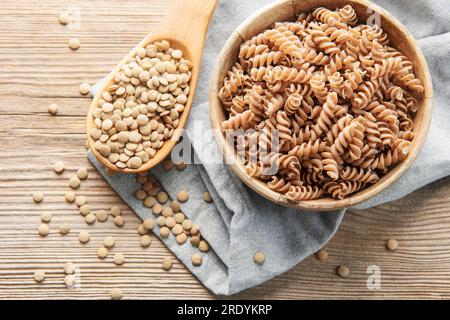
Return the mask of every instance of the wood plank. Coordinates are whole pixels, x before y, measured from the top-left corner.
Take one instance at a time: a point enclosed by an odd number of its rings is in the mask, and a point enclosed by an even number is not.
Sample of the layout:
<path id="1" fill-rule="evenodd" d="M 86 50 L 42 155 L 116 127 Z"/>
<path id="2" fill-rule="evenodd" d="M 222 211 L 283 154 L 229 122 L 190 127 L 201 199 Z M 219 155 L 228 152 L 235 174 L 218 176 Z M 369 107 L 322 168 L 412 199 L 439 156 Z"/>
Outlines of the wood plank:
<path id="1" fill-rule="evenodd" d="M 139 236 L 135 231 L 139 221 L 88 163 L 84 146 L 85 136 L 85 115 L 91 99 L 79 95 L 78 86 L 83 81 L 95 82 L 107 74 L 114 64 L 150 30 L 168 10 L 168 0 L 135 0 L 133 6 L 123 1 L 78 1 L 82 19 L 81 30 L 69 30 L 57 23 L 58 13 L 73 2 L 69 1 L 8 0 L 3 2 L 0 20 L 0 113 L 0 275 L 0 299 L 62 299 L 108 299 L 111 287 L 122 287 L 126 298 L 142 299 L 147 298 L 214 298 L 155 237 L 149 249 L 139 247 Z M 337 234 L 327 246 L 330 256 L 325 263 L 310 257 L 290 271 L 256 288 L 250 289 L 231 298 L 265 299 L 338 298 L 450 298 L 450 179 L 444 179 L 399 201 L 368 210 L 348 212 Z M 81 165 L 89 168 L 89 178 L 80 189 L 94 209 L 106 209 L 115 203 L 124 209 L 125 226 L 119 230 L 110 221 L 89 226 L 84 223 L 75 206 L 64 203 L 67 180 Z M 112 256 L 101 262 L 96 256 L 96 250 L 106 235 L 113 235 L 118 245 L 111 252 L 125 252 L 127 262 L 119 268 L 112 263 Z M 62 264 L 69 260 L 76 262 L 81 267 L 81 289 L 68 291 L 63 284 Z M 50 236 L 42 238 L 36 234 L 41 210 L 53 210 Z M 382 275 L 381 290 L 368 290 L 366 283 L 368 275 L 366 271 L 369 265 L 379 265 Z M 334 274 L 336 266 L 343 263 L 351 268 L 349 279 L 341 279 Z M 48 276 L 43 284 L 35 284 L 32 273 L 39 268 L 46 269 Z M 45 190 L 45 202 L 39 206 L 32 203 L 31 195 L 34 190 Z M 64 160 L 67 170 L 59 177 L 50 168 L 55 160 Z M 67 47 L 68 37 L 80 37 L 82 48 L 73 53 Z M 91 233 L 91 242 L 84 246 L 77 241 L 77 232 L 86 229 Z M 384 241 L 392 237 L 400 241 L 397 252 L 386 252 Z M 64 221 L 72 225 L 72 233 L 64 237 L 57 234 L 57 226 Z M 170 272 L 163 271 L 160 266 L 165 256 L 171 256 L 175 264 Z M 47 114 L 47 107 L 54 101 L 60 106 L 57 118 Z"/>

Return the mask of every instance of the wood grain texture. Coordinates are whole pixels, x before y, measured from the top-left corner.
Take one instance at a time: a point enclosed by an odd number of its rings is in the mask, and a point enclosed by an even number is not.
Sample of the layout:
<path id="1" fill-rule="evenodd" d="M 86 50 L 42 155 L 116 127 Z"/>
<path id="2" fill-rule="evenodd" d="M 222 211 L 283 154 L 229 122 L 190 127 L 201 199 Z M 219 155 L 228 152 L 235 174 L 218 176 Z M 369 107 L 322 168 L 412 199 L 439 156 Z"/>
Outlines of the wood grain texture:
<path id="1" fill-rule="evenodd" d="M 120 0 L 102 1 L 76 1 L 81 10 L 81 30 L 70 30 L 57 22 L 59 13 L 74 1 L 6 0 L 0 11 L 0 170 L 0 299 L 63 299 L 109 299 L 109 290 L 114 287 L 122 288 L 125 298 L 143 299 L 170 298 L 214 298 L 155 237 L 150 248 L 141 249 L 136 231 L 139 220 L 122 202 L 88 163 L 85 152 L 85 118 L 91 100 L 78 94 L 78 85 L 85 81 L 93 83 L 108 73 L 122 57 L 154 27 L 168 10 L 169 2 L 165 0 L 135 0 L 133 6 Z M 337 298 L 450 298 L 450 179 L 444 179 L 397 202 L 369 210 L 348 212 L 338 233 L 327 246 L 330 256 L 328 261 L 322 262 L 310 257 L 290 271 L 258 287 L 246 291 L 232 298 L 266 299 Z M 83 183 L 79 193 L 85 195 L 94 209 L 107 209 L 114 203 L 124 209 L 125 226 L 119 230 L 110 221 L 89 226 L 84 223 L 75 206 L 63 202 L 68 178 L 81 166 L 89 167 L 89 179 Z M 101 262 L 96 256 L 96 251 L 105 235 L 114 235 L 117 245 L 111 252 L 125 252 L 127 262 L 119 268 L 112 263 L 112 256 Z M 70 259 L 81 267 L 81 289 L 67 290 L 63 282 L 62 264 Z M 54 211 L 50 236 L 41 239 L 37 234 L 40 213 L 44 210 Z M 379 266 L 382 273 L 381 290 L 368 291 L 366 268 L 371 265 Z M 333 270 L 341 263 L 347 264 L 351 271 L 349 279 L 338 278 Z M 67 170 L 60 177 L 52 172 L 51 167 L 55 160 L 64 160 Z M 392 237 L 400 241 L 397 252 L 386 252 L 383 241 Z M 32 202 L 31 195 L 34 190 L 44 190 L 46 201 L 38 206 Z M 45 269 L 48 275 L 43 284 L 35 284 L 32 273 L 37 269 Z M 74 53 L 66 46 L 69 37 L 80 37 L 82 47 Z M 70 222 L 73 231 L 63 238 L 56 232 L 61 222 Z M 88 229 L 92 240 L 85 246 L 77 241 L 78 231 Z M 171 256 L 175 264 L 171 272 L 164 272 L 160 266 L 165 256 Z M 59 105 L 59 116 L 49 116 L 46 109 L 52 101 Z"/>

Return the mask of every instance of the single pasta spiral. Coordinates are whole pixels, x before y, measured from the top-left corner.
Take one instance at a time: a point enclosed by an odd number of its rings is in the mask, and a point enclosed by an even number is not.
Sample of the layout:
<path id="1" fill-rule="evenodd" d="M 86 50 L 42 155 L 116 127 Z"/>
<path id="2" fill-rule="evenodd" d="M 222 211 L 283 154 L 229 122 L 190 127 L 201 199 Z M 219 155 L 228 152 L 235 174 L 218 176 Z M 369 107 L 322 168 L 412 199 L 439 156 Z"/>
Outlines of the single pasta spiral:
<path id="1" fill-rule="evenodd" d="M 339 13 L 322 7 L 320 7 L 313 11 L 313 16 L 318 20 L 328 25 L 333 26 L 339 23 L 341 19 Z"/>
<path id="2" fill-rule="evenodd" d="M 330 93 L 327 97 L 326 103 L 324 105 L 316 124 L 313 128 L 318 136 L 325 132 L 330 128 L 333 123 L 334 116 L 339 112 L 340 107 L 337 104 L 338 98 L 336 93 Z"/>
<path id="3" fill-rule="evenodd" d="M 279 48 L 280 51 L 295 58 L 299 58 L 301 57 L 297 47 L 293 41 L 289 40 L 289 36 L 277 29 L 273 29 L 271 30 L 267 30 L 264 35 L 266 36 L 269 41 Z"/>
<path id="4" fill-rule="evenodd" d="M 287 182 L 283 179 L 276 176 L 273 176 L 271 181 L 267 183 L 268 187 L 272 190 L 281 193 L 285 193 L 289 192 L 290 186 L 291 188 L 291 183 L 289 182 L 285 183 Z"/>
<path id="5" fill-rule="evenodd" d="M 323 193 L 323 191 L 316 186 L 291 186 L 286 194 L 286 198 L 293 201 L 311 200 L 319 198 Z"/>
<path id="6" fill-rule="evenodd" d="M 355 130 L 354 130 L 352 138 L 348 146 L 348 151 L 351 161 L 355 161 L 361 159 L 362 155 L 362 149 L 364 146 L 365 132 L 366 128 L 365 125 L 366 121 L 365 118 L 364 118 L 361 116 L 351 122 L 355 125 Z"/>
<path id="7" fill-rule="evenodd" d="M 310 70 L 304 71 L 306 70 L 300 70 L 283 66 L 278 66 L 268 73 L 268 81 L 271 82 L 276 81 L 280 81 L 292 83 L 307 83 L 314 76 Z"/>
<path id="8" fill-rule="evenodd" d="M 225 120 L 222 124 L 222 130 L 231 130 L 229 129 L 235 130 L 241 128 L 245 130 L 251 127 L 252 127 L 255 122 L 255 114 L 250 111 L 251 110 L 246 110 L 245 112 L 236 114 L 236 115 L 231 117 L 227 120 Z"/>
<path id="9" fill-rule="evenodd" d="M 326 147 L 326 143 L 319 141 L 321 140 L 311 141 L 311 139 L 308 143 L 304 142 L 303 144 L 295 146 L 294 148 L 289 151 L 288 155 L 293 155 L 300 159 L 301 158 L 307 158 L 320 153 L 321 152 L 325 151 Z"/>
<path id="10" fill-rule="evenodd" d="M 356 26 L 358 22 L 358 18 L 355 11 L 352 6 L 348 5 L 347 5 L 337 11 L 342 21 L 343 22 L 350 26 Z"/>
<path id="11" fill-rule="evenodd" d="M 284 107 L 284 110 L 288 116 L 292 116 L 297 113 L 302 104 L 303 98 L 299 93 L 293 93 L 287 97 Z"/>
<path id="12" fill-rule="evenodd" d="M 281 145 L 291 142 L 292 140 L 291 130 L 290 129 L 291 123 L 289 120 L 289 118 L 285 112 L 281 110 L 277 112 L 276 118 L 277 124 L 277 128 L 279 132 L 279 136 Z"/>
<path id="13" fill-rule="evenodd" d="M 315 75 L 310 81 L 310 85 L 317 99 L 321 101 L 326 101 L 326 100 L 328 96 L 328 91 L 326 87 L 325 81 L 321 75 Z"/>
<path id="14" fill-rule="evenodd" d="M 364 184 L 358 181 L 344 181 L 342 182 L 328 182 L 324 184 L 324 189 L 334 198 L 340 200 L 344 199 L 347 195 L 351 194 L 359 190 L 364 187 Z"/>
<path id="15" fill-rule="evenodd" d="M 356 123 L 352 122 L 347 126 L 339 134 L 333 145 L 331 147 L 331 153 L 336 157 L 334 158 L 341 156 L 349 146 L 350 142 L 352 142 L 354 138 L 356 127 Z"/>
<path id="16" fill-rule="evenodd" d="M 352 181 L 364 183 L 372 183 L 372 184 L 376 183 L 379 179 L 378 175 L 374 172 L 373 171 L 365 170 L 361 168 L 358 170 L 357 168 L 348 166 L 346 167 L 340 171 L 340 176 L 342 180 Z"/>
<path id="17" fill-rule="evenodd" d="M 250 58 L 269 52 L 271 52 L 268 46 L 263 44 L 264 45 L 257 45 L 254 44 L 250 45 L 243 45 L 240 50 L 239 57 L 240 58 L 244 60 L 248 60 Z"/>
<path id="18" fill-rule="evenodd" d="M 271 65 L 276 64 L 282 60 L 283 58 L 284 60 L 284 55 L 282 52 L 278 51 L 274 52 L 273 51 L 269 52 L 266 52 L 262 54 L 254 56 L 253 58 L 248 61 L 253 64 L 252 65 L 253 68 L 258 68 Z"/>
<path id="19" fill-rule="evenodd" d="M 324 52 L 326 54 L 331 56 L 337 54 L 341 51 L 340 50 L 337 46 L 325 33 L 322 29 L 320 25 L 316 24 L 311 24 L 312 29 L 308 30 L 313 40 L 316 44 L 318 48 Z"/>

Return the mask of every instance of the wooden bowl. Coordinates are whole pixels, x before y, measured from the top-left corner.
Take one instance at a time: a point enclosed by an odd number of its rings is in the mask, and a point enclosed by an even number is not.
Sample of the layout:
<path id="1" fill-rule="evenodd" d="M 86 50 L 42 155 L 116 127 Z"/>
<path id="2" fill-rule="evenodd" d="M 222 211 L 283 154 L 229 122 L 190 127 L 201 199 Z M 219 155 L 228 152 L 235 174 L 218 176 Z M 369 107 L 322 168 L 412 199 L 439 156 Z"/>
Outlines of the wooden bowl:
<path id="1" fill-rule="evenodd" d="M 431 123 L 432 105 L 432 84 L 427 63 L 413 36 L 398 20 L 385 10 L 366 0 L 282 0 L 267 6 L 257 12 L 241 24 L 228 39 L 219 56 L 212 78 L 210 94 L 210 113 L 211 125 L 218 144 L 226 159 L 231 159 L 232 163 L 227 162 L 232 171 L 239 176 L 241 180 L 258 193 L 273 202 L 294 208 L 317 211 L 328 211 L 350 207 L 368 200 L 381 192 L 399 178 L 411 165 L 419 153 L 424 143 Z M 243 164 L 237 160 L 233 147 L 225 143 L 225 137 L 221 129 L 221 123 L 227 118 L 218 96 L 219 91 L 228 70 L 237 60 L 240 45 L 247 40 L 266 29 L 272 24 L 279 21 L 294 21 L 297 14 L 302 11 L 307 11 L 320 7 L 325 7 L 333 10 L 346 5 L 352 5 L 359 18 L 365 20 L 375 12 L 380 13 L 382 27 L 391 39 L 391 45 L 402 52 L 414 63 L 416 75 L 424 83 L 425 91 L 419 101 L 419 109 L 414 120 L 415 125 L 414 132 L 416 136 L 408 156 L 405 160 L 393 168 L 375 184 L 360 191 L 342 200 L 336 200 L 332 198 L 326 198 L 304 201 L 291 201 L 284 196 L 269 189 L 266 184 L 248 175 Z"/>

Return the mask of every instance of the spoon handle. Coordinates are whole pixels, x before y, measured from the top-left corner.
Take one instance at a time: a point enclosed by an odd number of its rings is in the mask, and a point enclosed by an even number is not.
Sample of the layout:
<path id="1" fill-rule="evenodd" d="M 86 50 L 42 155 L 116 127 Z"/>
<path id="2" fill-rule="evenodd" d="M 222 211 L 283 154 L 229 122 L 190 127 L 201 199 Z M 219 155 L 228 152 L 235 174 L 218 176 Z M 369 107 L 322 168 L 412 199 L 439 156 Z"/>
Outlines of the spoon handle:
<path id="1" fill-rule="evenodd" d="M 158 29 L 169 39 L 176 39 L 187 47 L 195 56 L 197 51 L 201 53 L 206 35 L 208 26 L 217 4 L 218 0 L 172 0 L 172 6 L 169 13 L 163 20 L 159 28 Z"/>

